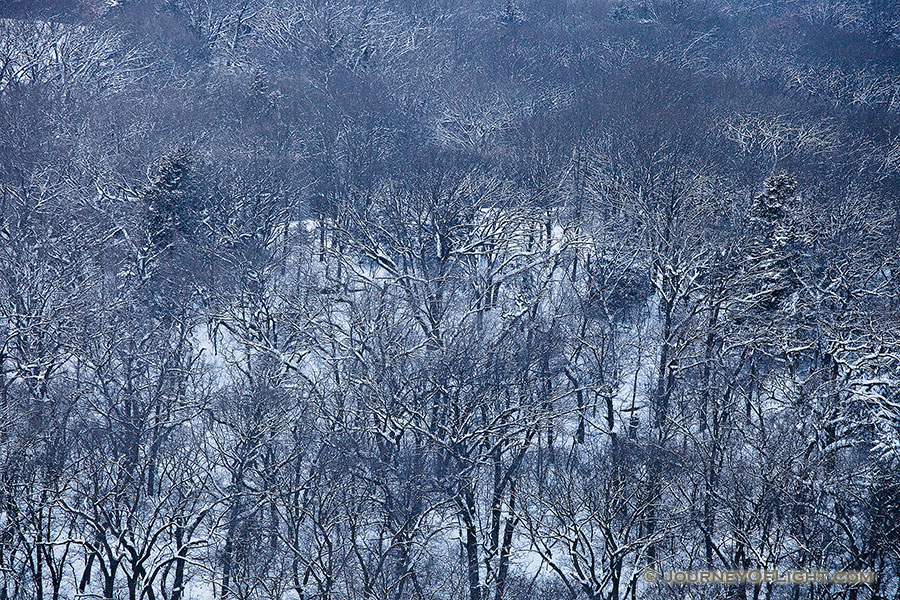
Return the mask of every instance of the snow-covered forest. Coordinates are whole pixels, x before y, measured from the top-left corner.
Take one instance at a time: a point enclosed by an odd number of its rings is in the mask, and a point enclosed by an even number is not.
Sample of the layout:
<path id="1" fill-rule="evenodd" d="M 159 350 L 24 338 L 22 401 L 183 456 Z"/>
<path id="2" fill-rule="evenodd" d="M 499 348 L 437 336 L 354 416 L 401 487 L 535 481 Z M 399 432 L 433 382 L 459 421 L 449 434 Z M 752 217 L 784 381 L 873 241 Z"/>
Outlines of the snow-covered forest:
<path id="1" fill-rule="evenodd" d="M 900 599 L 900 6 L 895 0 L 1 0 L 0 5 L 0 600 L 413 600 Z M 860 586 L 756 584 L 676 586 L 644 580 L 645 569 L 869 570 L 876 582 Z"/>

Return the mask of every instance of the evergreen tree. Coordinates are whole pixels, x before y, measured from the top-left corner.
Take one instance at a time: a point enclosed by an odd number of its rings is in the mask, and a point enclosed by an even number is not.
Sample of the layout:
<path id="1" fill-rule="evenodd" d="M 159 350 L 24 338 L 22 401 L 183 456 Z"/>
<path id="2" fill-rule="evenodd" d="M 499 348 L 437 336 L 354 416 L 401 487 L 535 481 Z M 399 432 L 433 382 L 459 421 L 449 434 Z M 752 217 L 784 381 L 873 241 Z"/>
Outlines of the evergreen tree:
<path id="1" fill-rule="evenodd" d="M 525 21 L 525 16 L 515 0 L 506 0 L 504 7 L 500 15 L 500 21 L 503 26 L 515 26 L 520 24 Z"/>
<path id="2" fill-rule="evenodd" d="M 756 312 L 769 313 L 781 307 L 796 288 L 796 278 L 792 270 L 792 258 L 796 244 L 796 234 L 790 219 L 790 207 L 798 199 L 796 179 L 783 172 L 767 179 L 765 190 L 754 198 L 749 213 L 751 239 L 747 259 L 747 265 L 750 278 L 750 294 L 746 297 L 751 309 Z"/>
<path id="3" fill-rule="evenodd" d="M 176 231 L 189 237 L 196 231 L 201 210 L 199 194 L 190 181 L 190 174 L 192 158 L 190 147 L 182 146 L 165 158 L 157 168 L 156 175 L 151 184 L 145 191 L 144 198 L 149 216 L 148 223 L 151 242 L 158 248 L 168 247 L 174 240 Z"/>

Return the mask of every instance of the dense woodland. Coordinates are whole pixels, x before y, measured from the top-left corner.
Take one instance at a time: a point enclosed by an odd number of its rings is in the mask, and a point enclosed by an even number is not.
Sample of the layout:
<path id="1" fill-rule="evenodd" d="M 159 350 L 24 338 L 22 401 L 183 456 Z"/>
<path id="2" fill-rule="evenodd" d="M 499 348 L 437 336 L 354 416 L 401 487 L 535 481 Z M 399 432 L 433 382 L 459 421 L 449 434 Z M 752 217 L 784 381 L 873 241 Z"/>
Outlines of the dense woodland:
<path id="1" fill-rule="evenodd" d="M 382 600 L 897 599 L 900 587 L 900 3 L 885 0 L 5 0 L 0 3 L 0 600 Z M 874 585 L 671 585 L 643 581 L 646 569 L 871 569 Z"/>

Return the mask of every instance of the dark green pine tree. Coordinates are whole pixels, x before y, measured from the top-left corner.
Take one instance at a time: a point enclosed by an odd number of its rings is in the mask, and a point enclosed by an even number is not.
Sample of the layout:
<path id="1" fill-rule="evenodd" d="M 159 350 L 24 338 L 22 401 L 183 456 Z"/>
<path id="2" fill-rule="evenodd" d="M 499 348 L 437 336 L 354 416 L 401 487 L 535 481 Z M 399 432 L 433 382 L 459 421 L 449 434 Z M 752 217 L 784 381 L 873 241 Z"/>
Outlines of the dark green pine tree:
<path id="1" fill-rule="evenodd" d="M 500 14 L 500 23 L 504 26 L 516 26 L 521 24 L 525 19 L 523 13 L 515 0 L 506 0 Z"/>
<path id="2" fill-rule="evenodd" d="M 758 312 L 770 313 L 782 306 L 796 288 L 796 280 L 792 268 L 792 259 L 796 243 L 796 234 L 789 217 L 790 205 L 797 200 L 797 180 L 783 172 L 768 178 L 764 191 L 754 197 L 749 213 L 751 239 L 747 263 L 751 280 L 748 299 L 751 309 Z"/>
<path id="3" fill-rule="evenodd" d="M 177 232 L 190 237 L 196 230 L 201 211 L 199 197 L 190 181 L 190 174 L 192 158 L 190 147 L 182 146 L 165 158 L 157 168 L 153 182 L 145 189 L 144 198 L 148 214 L 148 226 L 152 244 L 158 248 L 165 248 L 172 244 Z"/>

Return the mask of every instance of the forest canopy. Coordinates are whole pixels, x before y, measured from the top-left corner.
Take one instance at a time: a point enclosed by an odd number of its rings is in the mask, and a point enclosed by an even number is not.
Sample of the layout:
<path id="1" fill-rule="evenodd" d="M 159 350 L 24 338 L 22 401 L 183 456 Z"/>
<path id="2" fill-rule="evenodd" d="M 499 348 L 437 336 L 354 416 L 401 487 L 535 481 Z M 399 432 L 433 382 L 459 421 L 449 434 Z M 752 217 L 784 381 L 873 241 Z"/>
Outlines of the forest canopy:
<path id="1" fill-rule="evenodd" d="M 0 600 L 379 600 L 900 599 L 900 4 L 892 0 L 7 0 L 0 2 Z M 753 583 L 675 586 L 646 577 L 647 572 L 749 570 L 874 572 L 874 583 Z"/>

